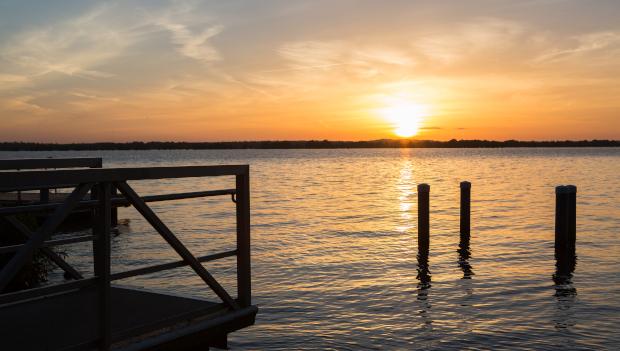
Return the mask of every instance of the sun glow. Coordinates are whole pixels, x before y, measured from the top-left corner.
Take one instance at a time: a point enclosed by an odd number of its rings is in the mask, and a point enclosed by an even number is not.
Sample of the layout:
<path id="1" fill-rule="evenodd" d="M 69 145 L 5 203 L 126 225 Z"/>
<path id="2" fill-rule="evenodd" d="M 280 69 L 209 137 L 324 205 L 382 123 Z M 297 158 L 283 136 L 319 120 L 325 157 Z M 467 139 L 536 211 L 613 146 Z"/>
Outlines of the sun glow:
<path id="1" fill-rule="evenodd" d="M 388 106 L 379 110 L 379 114 L 393 125 L 394 129 L 393 131 L 397 136 L 405 138 L 415 136 L 419 131 L 421 123 L 424 117 L 428 116 L 429 110 L 427 106 L 413 101 L 399 101 L 391 101 Z"/>

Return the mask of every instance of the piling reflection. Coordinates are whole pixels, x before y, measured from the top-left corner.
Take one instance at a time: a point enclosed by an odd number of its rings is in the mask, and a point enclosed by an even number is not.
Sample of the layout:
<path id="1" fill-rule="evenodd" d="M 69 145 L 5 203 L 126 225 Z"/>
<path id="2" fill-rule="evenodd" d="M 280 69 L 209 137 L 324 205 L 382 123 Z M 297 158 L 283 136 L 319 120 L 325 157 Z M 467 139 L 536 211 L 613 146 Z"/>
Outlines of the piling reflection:
<path id="1" fill-rule="evenodd" d="M 574 250 L 558 251 L 555 253 L 556 263 L 556 270 L 553 276 L 554 288 L 556 301 L 557 313 L 555 319 L 555 327 L 559 329 L 563 329 L 571 327 L 575 325 L 575 318 L 573 308 L 576 301 L 577 294 L 577 290 L 574 286 L 572 280 L 574 271 L 576 267 L 577 258 Z"/>
<path id="2" fill-rule="evenodd" d="M 460 268 L 463 272 L 463 276 L 462 279 L 470 279 L 474 274 L 473 269 L 469 261 L 471 256 L 470 245 L 470 239 L 468 235 L 461 235 L 460 238 L 459 247 L 457 251 L 459 255 L 458 263 Z"/>
<path id="3" fill-rule="evenodd" d="M 574 271 L 576 267 L 576 257 L 575 253 L 561 254 L 556 253 L 556 271 L 553 276 L 553 280 L 555 284 L 556 293 L 555 296 L 568 296 L 578 294 L 572 284 L 572 279 Z"/>
<path id="4" fill-rule="evenodd" d="M 412 205 L 412 197 L 415 192 L 414 190 L 413 173 L 413 164 L 409 157 L 408 153 L 402 155 L 403 159 L 401 166 L 400 173 L 396 187 L 398 195 L 398 200 L 401 220 L 395 229 L 403 234 L 412 228 L 413 215 L 411 211 Z"/>
<path id="5" fill-rule="evenodd" d="M 432 320 L 430 313 L 431 305 L 429 299 L 429 293 L 431 285 L 431 273 L 429 269 L 429 249 L 427 245 L 426 247 L 419 247 L 418 251 L 417 260 L 418 266 L 416 279 L 419 281 L 417 287 L 417 300 L 420 304 L 421 309 L 420 309 L 419 313 L 423 319 L 425 328 L 428 332 L 432 330 Z"/>
<path id="6" fill-rule="evenodd" d="M 417 273 L 417 277 L 415 277 L 419 280 L 418 287 L 419 291 L 422 290 L 428 290 L 431 286 L 431 273 L 429 269 L 428 259 L 429 257 L 429 253 L 428 248 L 424 249 L 419 249 L 417 257 L 418 264 Z"/>

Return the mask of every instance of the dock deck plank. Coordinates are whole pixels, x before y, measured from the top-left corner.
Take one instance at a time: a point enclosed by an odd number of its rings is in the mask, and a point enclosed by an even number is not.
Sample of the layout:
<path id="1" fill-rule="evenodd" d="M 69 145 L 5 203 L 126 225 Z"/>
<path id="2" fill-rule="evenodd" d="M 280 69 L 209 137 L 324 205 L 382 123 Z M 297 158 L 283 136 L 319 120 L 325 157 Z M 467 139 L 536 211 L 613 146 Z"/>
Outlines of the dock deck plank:
<path id="1" fill-rule="evenodd" d="M 0 307 L 0 338 L 4 350 L 58 350 L 89 342 L 97 339 L 98 324 L 96 289 L 83 289 L 74 292 L 62 294 Z M 112 303 L 112 335 L 117 347 L 125 347 L 132 342 L 140 341 L 175 329 L 191 326 L 193 321 L 199 321 L 224 315 L 229 311 L 220 303 L 216 303 L 196 298 L 189 298 L 129 288 L 113 287 L 111 295 Z M 233 325 L 231 332 L 248 325 L 248 318 Z M 174 323 L 170 321 L 187 314 L 192 316 Z M 253 324 L 253 314 L 249 323 Z"/>
<path id="2" fill-rule="evenodd" d="M 0 192 L 0 204 L 7 205 L 22 204 L 35 203 L 40 201 L 40 194 L 37 192 L 23 192 L 18 196 L 18 192 Z M 65 200 L 70 193 L 64 192 L 49 192 L 49 202 L 61 202 Z"/>

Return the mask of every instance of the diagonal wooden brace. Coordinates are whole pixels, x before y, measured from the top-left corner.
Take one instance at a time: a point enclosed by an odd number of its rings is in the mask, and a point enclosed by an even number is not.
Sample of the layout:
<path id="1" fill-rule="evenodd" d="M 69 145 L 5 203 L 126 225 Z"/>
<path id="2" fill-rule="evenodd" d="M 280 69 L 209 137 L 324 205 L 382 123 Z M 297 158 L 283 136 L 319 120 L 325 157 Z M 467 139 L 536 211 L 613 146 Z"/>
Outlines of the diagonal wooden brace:
<path id="1" fill-rule="evenodd" d="M 31 259 L 35 250 L 40 247 L 43 243 L 64 220 L 83 198 L 92 186 L 92 183 L 79 184 L 60 206 L 49 216 L 43 224 L 30 238 L 12 258 L 0 272 L 0 293 L 4 290 L 26 262 Z"/>
<path id="2" fill-rule="evenodd" d="M 236 310 L 240 308 L 238 304 L 192 254 L 152 210 L 126 182 L 116 182 L 115 185 L 119 190 L 136 209 L 166 241 L 203 280 L 217 295 L 226 304 L 230 307 Z"/>
<path id="3" fill-rule="evenodd" d="M 62 269 L 73 279 L 83 279 L 83 276 L 63 259 L 61 256 L 56 253 L 51 249 L 47 247 L 41 247 L 40 249 L 42 253 L 46 255 L 49 259 Z M 10 223 L 26 238 L 30 238 L 33 234 L 23 223 L 13 216 L 6 216 L 5 219 Z"/>

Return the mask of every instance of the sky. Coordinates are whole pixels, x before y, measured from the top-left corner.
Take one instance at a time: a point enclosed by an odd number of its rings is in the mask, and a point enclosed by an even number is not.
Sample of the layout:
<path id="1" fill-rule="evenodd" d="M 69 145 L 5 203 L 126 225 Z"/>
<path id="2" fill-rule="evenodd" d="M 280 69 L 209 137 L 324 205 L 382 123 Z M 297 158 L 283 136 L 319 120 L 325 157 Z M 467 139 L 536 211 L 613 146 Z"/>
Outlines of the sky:
<path id="1" fill-rule="evenodd" d="M 620 139 L 620 1 L 535 0 L 407 1 L 322 0 L 306 1 L 44 1 L 0 0 L 0 141 L 75 142 L 153 140 L 194 141 L 329 139 L 334 140 L 368 140 L 403 137 L 440 140 L 455 139 L 533 140 L 570 139 Z"/>

